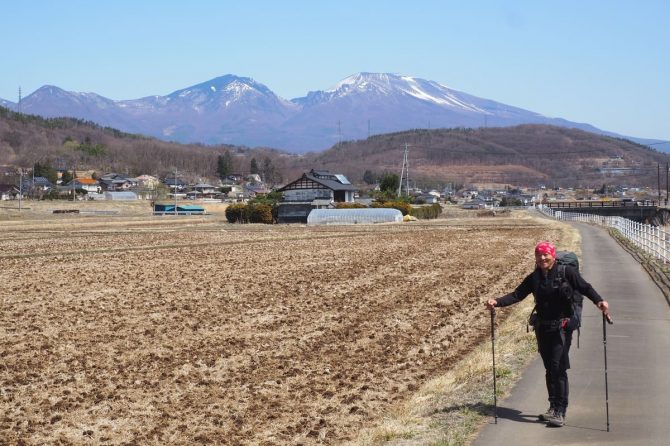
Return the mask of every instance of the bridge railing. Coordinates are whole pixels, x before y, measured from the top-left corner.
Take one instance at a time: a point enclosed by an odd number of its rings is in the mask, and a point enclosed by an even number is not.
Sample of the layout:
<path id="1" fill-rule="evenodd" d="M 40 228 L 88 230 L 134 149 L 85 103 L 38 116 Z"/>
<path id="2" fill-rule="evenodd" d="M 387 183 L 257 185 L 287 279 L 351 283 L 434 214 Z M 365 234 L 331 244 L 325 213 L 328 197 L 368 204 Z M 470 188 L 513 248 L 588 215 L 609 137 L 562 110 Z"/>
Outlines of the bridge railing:
<path id="1" fill-rule="evenodd" d="M 640 223 L 618 216 L 600 216 L 592 214 L 588 214 L 572 212 L 568 212 L 552 209 L 544 205 L 539 205 L 537 209 L 544 214 L 555 219 L 566 221 L 576 221 L 589 223 L 599 225 L 616 229 L 626 238 L 631 241 L 634 245 L 663 263 L 670 263 L 670 233 L 656 226 Z"/>
<path id="2" fill-rule="evenodd" d="M 659 205 L 659 202 L 652 200 L 642 200 L 638 201 L 626 200 L 594 200 L 592 201 L 589 200 L 585 201 L 549 201 L 543 205 L 553 209 L 570 208 L 570 209 L 595 208 L 626 207 L 655 207 Z"/>

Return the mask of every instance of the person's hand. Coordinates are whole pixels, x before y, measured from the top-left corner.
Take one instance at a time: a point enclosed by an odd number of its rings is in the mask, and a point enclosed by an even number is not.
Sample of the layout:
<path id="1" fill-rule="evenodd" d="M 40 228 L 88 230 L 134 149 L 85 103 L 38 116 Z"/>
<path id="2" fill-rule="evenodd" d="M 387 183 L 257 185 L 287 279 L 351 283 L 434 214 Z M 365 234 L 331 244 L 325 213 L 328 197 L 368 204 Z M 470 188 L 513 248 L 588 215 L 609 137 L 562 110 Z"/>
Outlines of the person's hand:
<path id="1" fill-rule="evenodd" d="M 609 324 L 613 324 L 613 320 L 609 313 L 609 307 L 608 302 L 607 302 L 603 300 L 598 303 L 597 306 L 601 311 L 604 317 L 607 321 Z"/>
<path id="2" fill-rule="evenodd" d="M 609 308 L 608 302 L 603 300 L 603 301 L 598 302 L 597 307 L 601 310 L 603 314 L 607 315 L 609 311 L 608 312 Z"/>
<path id="3" fill-rule="evenodd" d="M 494 311 L 496 306 L 497 306 L 497 301 L 494 299 L 489 299 L 485 302 L 485 306 L 491 311 Z"/>

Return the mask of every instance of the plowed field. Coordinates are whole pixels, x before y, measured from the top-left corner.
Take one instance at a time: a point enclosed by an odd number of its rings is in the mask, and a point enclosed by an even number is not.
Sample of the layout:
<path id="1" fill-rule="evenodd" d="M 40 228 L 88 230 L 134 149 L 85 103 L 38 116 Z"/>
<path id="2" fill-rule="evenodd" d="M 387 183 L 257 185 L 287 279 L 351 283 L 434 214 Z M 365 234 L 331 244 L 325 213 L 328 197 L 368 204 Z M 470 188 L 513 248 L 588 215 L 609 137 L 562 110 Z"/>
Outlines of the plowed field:
<path id="1" fill-rule="evenodd" d="M 209 444 L 254 445 L 342 444 L 354 438 L 361 427 L 374 425 L 389 406 L 413 393 L 422 383 L 446 370 L 457 358 L 488 336 L 488 315 L 482 308 L 482 299 L 511 290 L 532 265 L 532 248 L 537 240 L 558 238 L 556 231 L 531 220 L 491 218 L 461 223 L 444 220 L 428 224 L 337 227 L 271 226 L 244 226 L 202 221 L 194 225 L 135 221 L 132 225 L 77 222 L 67 227 L 35 223 L 26 230 L 17 225 L 2 228 L 0 241 L 0 444 L 117 444 L 162 445 Z"/>

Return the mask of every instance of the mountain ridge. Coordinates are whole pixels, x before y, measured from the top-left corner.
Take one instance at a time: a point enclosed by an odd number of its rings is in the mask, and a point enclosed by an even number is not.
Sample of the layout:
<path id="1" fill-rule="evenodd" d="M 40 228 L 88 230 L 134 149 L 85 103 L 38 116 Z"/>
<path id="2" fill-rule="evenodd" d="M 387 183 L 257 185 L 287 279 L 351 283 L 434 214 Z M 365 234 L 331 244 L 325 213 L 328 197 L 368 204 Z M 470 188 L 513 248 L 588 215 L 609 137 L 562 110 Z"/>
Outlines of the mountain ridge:
<path id="1" fill-rule="evenodd" d="M 374 135 L 419 128 L 492 127 L 526 124 L 544 124 L 577 128 L 595 133 L 618 136 L 590 125 L 552 117 L 455 90 L 437 82 L 399 74 L 361 72 L 348 76 L 326 90 L 310 91 L 304 96 L 288 100 L 278 95 L 265 85 L 249 77 L 227 74 L 163 95 L 148 96 L 137 99 L 113 100 L 94 93 L 69 92 L 52 85 L 46 85 L 22 99 L 22 112 L 48 117 L 70 116 L 133 133 L 139 133 L 181 143 L 230 144 L 252 147 L 271 147 L 295 153 L 324 150 L 340 141 L 361 139 Z M 17 110 L 17 104 L 1 99 L 5 107 Z"/>

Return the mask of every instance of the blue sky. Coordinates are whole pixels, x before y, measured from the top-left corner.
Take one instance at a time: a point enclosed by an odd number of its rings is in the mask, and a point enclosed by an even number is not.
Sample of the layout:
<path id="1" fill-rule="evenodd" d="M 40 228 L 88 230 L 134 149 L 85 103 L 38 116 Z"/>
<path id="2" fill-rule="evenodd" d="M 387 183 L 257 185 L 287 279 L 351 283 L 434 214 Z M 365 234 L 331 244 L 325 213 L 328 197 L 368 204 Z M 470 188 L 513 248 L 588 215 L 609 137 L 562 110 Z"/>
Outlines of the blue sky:
<path id="1" fill-rule="evenodd" d="M 492 0 L 338 1 L 291 0 L 246 2 L 222 0 L 160 1 L 146 0 L 0 0 L 3 36 L 0 40 L 1 68 L 0 98 L 17 102 L 19 85 L 24 97 L 47 83 L 71 91 L 94 92 L 112 99 L 131 99 L 152 95 L 161 95 L 226 74 L 252 77 L 286 99 L 303 96 L 309 91 L 328 89 L 344 77 L 360 71 L 398 73 L 436 81 L 451 88 L 551 116 L 592 124 L 600 128 L 626 135 L 670 140 L 670 3 L 666 0 L 496 1 Z"/>

